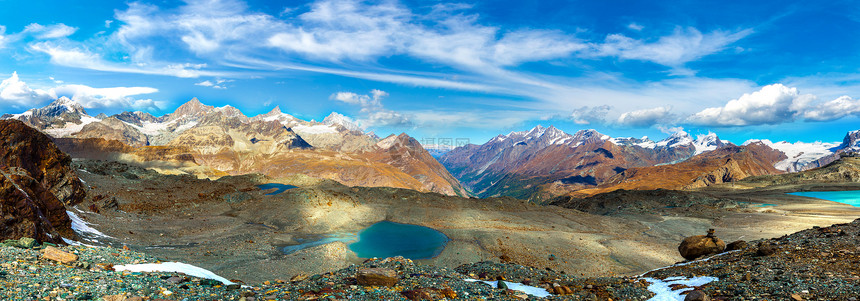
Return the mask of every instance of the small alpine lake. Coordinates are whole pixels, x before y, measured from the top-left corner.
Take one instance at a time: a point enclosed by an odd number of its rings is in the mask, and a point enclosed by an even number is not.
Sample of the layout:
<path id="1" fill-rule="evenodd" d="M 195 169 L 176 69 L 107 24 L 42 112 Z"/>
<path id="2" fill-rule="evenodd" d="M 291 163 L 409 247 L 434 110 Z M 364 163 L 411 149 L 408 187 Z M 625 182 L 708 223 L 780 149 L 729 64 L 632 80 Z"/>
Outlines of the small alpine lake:
<path id="1" fill-rule="evenodd" d="M 798 196 L 817 198 L 850 205 L 856 207 L 860 207 L 860 190 L 850 190 L 846 191 L 809 191 L 788 193 L 788 194 Z"/>
<path id="2" fill-rule="evenodd" d="M 445 248 L 449 240 L 447 236 L 439 231 L 425 226 L 398 223 L 387 221 L 380 221 L 364 229 L 357 234 L 351 233 L 341 233 L 307 236 L 294 239 L 298 244 L 285 246 L 281 249 L 283 253 L 288 254 L 304 249 L 339 241 L 347 243 L 349 249 L 361 258 L 386 257 L 401 256 L 411 259 L 428 259 L 438 256 Z"/>
<path id="3" fill-rule="evenodd" d="M 264 191 L 272 189 L 276 189 L 275 191 L 265 194 L 268 195 L 276 195 L 282 193 L 287 190 L 295 188 L 297 188 L 297 186 L 278 183 L 267 183 L 265 184 L 257 185 L 257 187 Z"/>
<path id="4" fill-rule="evenodd" d="M 404 224 L 387 221 L 381 221 L 367 228 L 360 232 L 358 241 L 349 245 L 350 249 L 362 258 L 402 256 L 411 259 L 426 259 L 436 257 L 443 251 L 449 240 L 447 236 L 441 232 L 431 228 L 417 225 Z"/>

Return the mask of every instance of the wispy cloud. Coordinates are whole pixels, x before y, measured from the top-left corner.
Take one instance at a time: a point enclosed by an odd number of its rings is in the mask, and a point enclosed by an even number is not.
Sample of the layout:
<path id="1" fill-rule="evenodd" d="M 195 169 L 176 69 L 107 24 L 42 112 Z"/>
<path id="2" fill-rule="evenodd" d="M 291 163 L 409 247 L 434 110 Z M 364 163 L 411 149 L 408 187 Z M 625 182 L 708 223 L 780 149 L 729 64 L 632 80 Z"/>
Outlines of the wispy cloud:
<path id="1" fill-rule="evenodd" d="M 233 80 L 221 79 L 217 79 L 213 81 L 207 80 L 206 80 L 194 84 L 194 85 L 206 87 L 210 87 L 216 89 L 227 89 L 226 85 L 223 85 L 226 83 L 233 82 Z"/>
<path id="2" fill-rule="evenodd" d="M 670 35 L 661 37 L 653 42 L 630 38 L 621 34 L 612 34 L 606 37 L 604 43 L 595 46 L 597 52 L 593 55 L 600 56 L 616 56 L 623 59 L 648 61 L 675 68 L 682 68 L 684 64 L 718 52 L 723 50 L 729 45 L 753 33 L 753 29 L 747 29 L 736 31 L 729 31 L 717 30 L 704 34 L 697 29 L 692 27 L 683 28 L 679 27 Z"/>
<path id="3" fill-rule="evenodd" d="M 23 33 L 28 33 L 33 35 L 39 39 L 52 39 L 68 37 L 76 32 L 78 28 L 65 25 L 61 23 L 47 26 L 36 23 L 31 23 L 25 27 Z"/>

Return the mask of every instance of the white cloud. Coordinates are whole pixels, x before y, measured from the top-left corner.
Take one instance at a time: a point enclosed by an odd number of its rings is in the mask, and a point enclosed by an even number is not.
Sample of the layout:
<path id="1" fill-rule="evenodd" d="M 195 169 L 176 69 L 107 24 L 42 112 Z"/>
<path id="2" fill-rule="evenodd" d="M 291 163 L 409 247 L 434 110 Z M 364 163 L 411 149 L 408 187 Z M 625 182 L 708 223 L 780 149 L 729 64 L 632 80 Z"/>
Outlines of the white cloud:
<path id="1" fill-rule="evenodd" d="M 635 22 L 633 23 L 628 24 L 627 28 L 628 28 L 635 31 L 640 31 L 644 29 L 644 26 L 636 23 Z"/>
<path id="2" fill-rule="evenodd" d="M 13 72 L 13 74 L 7 79 L 0 82 L 0 103 L 12 105 L 14 107 L 19 108 L 28 106 L 34 104 L 38 104 L 56 97 L 51 92 L 38 89 L 32 89 L 24 82 L 20 80 L 17 72 Z"/>
<path id="3" fill-rule="evenodd" d="M 372 89 L 369 95 L 362 95 L 351 92 L 338 92 L 331 95 L 330 99 L 335 100 L 362 107 L 360 112 L 365 115 L 357 119 L 357 123 L 364 128 L 377 126 L 398 127 L 410 127 L 414 125 L 410 117 L 404 114 L 390 110 L 384 108 L 381 102 L 383 98 L 390 96 L 387 92 L 376 89 Z"/>
<path id="4" fill-rule="evenodd" d="M 49 55 L 52 63 L 64 66 L 102 71 L 145 74 L 164 75 L 186 78 L 195 78 L 201 76 L 213 76 L 222 75 L 219 73 L 200 70 L 208 65 L 204 64 L 194 64 L 190 63 L 178 64 L 159 64 L 151 63 L 134 66 L 106 61 L 98 54 L 79 48 L 70 48 L 47 42 L 30 43 L 30 49 L 39 52 Z"/>
<path id="5" fill-rule="evenodd" d="M 803 119 L 810 121 L 828 121 L 840 119 L 847 116 L 856 115 L 860 115 L 860 100 L 854 99 L 848 96 L 842 96 L 838 98 L 824 103 L 813 106 L 803 113 Z"/>
<path id="6" fill-rule="evenodd" d="M 721 126 L 737 126 L 771 124 L 776 124 L 793 121 L 811 101 L 816 97 L 809 94 L 800 94 L 796 88 L 790 88 L 780 84 L 773 84 L 764 87 L 760 90 L 752 93 L 742 95 L 740 98 L 729 101 L 725 106 L 708 108 L 696 113 L 687 119 L 691 122 L 704 125 Z"/>
<path id="7" fill-rule="evenodd" d="M 1 25 L 0 26 L 0 49 L 4 48 L 5 44 L 7 39 L 5 35 L 6 27 Z"/>
<path id="8" fill-rule="evenodd" d="M 608 105 L 604 105 L 600 106 L 592 107 L 584 106 L 574 110 L 567 118 L 571 120 L 577 124 L 584 125 L 597 123 L 601 123 L 605 121 L 605 117 L 612 107 Z"/>
<path id="9" fill-rule="evenodd" d="M 112 23 L 113 23 L 113 20 L 105 20 L 104 23 L 104 27 L 106 28 L 110 28 Z"/>
<path id="10" fill-rule="evenodd" d="M 219 79 L 218 79 L 213 82 L 214 81 L 207 80 L 193 84 L 199 86 L 209 87 L 217 89 L 227 89 L 227 87 L 222 83 L 233 82 L 233 80 Z"/>
<path id="11" fill-rule="evenodd" d="M 0 83 L 0 103 L 8 104 L 15 108 L 31 108 L 62 96 L 67 96 L 76 101 L 86 108 L 153 109 L 159 110 L 165 103 L 147 99 L 137 99 L 132 96 L 156 93 L 158 89 L 147 87 L 125 87 L 95 88 L 84 85 L 73 84 L 56 86 L 47 90 L 30 88 L 25 82 L 21 81 L 16 71 L 12 76 Z"/>
<path id="12" fill-rule="evenodd" d="M 735 32 L 731 32 L 718 30 L 705 34 L 693 27 L 683 28 L 675 28 L 672 35 L 660 37 L 657 41 L 651 42 L 630 38 L 621 34 L 612 34 L 606 37 L 605 42 L 596 46 L 597 50 L 596 56 L 616 56 L 623 59 L 630 59 L 648 61 L 671 67 L 680 67 L 684 64 L 723 50 L 729 45 L 751 34 L 752 30 L 748 29 Z"/>
<path id="13" fill-rule="evenodd" d="M 64 96 L 71 95 L 70 98 L 79 103 L 86 108 L 114 108 L 127 109 L 131 108 L 139 110 L 160 110 L 164 103 L 155 101 L 151 99 L 138 99 L 131 96 L 133 96 L 156 93 L 158 89 L 147 87 L 125 87 L 95 88 L 84 85 L 64 85 L 52 89 L 52 93 L 58 96 Z"/>
<path id="14" fill-rule="evenodd" d="M 617 121 L 621 125 L 633 127 L 648 127 L 671 122 L 675 117 L 675 115 L 671 113 L 671 107 L 658 107 L 627 112 L 620 115 Z"/>
<path id="15" fill-rule="evenodd" d="M 76 32 L 78 28 L 74 27 L 71 27 L 61 23 L 52 25 L 45 26 L 37 23 L 32 23 L 27 25 L 22 33 L 29 33 L 33 35 L 39 39 L 52 39 L 68 37 Z"/>

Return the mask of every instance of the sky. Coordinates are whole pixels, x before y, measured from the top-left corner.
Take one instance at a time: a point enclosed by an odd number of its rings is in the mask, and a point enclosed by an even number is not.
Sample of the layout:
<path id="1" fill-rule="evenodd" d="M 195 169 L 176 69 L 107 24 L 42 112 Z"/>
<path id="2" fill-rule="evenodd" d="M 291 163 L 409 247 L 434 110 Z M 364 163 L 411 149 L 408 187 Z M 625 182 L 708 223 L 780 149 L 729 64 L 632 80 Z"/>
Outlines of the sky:
<path id="1" fill-rule="evenodd" d="M 649 137 L 657 141 L 680 129 L 695 135 L 716 132 L 721 138 L 737 143 L 756 138 L 793 142 L 840 141 L 847 131 L 860 129 L 860 5 L 852 1 L 500 1 L 471 2 L 415 1 L 260 1 L 218 0 L 88 1 L 86 7 L 71 1 L 0 1 L 0 113 L 19 113 L 66 95 L 82 104 L 90 114 L 143 111 L 162 116 L 194 97 L 211 106 L 233 105 L 250 116 L 268 112 L 274 107 L 305 120 L 321 120 L 333 111 L 344 114 L 381 136 L 402 131 L 420 140 L 448 138 L 479 144 L 499 134 L 551 125 L 568 132 L 591 128 L 614 137 Z"/>

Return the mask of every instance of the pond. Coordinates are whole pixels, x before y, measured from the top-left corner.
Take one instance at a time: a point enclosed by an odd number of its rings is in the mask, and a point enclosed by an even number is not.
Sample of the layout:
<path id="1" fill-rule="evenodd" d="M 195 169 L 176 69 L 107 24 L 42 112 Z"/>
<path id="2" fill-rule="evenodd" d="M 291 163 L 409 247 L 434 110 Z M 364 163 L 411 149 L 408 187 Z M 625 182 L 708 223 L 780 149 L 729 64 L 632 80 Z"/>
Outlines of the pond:
<path id="1" fill-rule="evenodd" d="M 449 239 L 445 234 L 434 229 L 418 225 L 404 224 L 387 221 L 381 221 L 367 228 L 360 232 L 358 241 L 349 245 L 350 249 L 362 258 L 402 256 L 411 259 L 424 259 L 436 257 L 443 251 Z"/>
<path id="2" fill-rule="evenodd" d="M 290 254 L 304 249 L 339 241 L 348 244 L 349 249 L 361 258 L 386 257 L 401 256 L 411 259 L 426 259 L 438 256 L 444 249 L 449 239 L 446 235 L 434 229 L 418 225 L 404 224 L 387 221 L 381 221 L 366 228 L 357 234 L 353 233 L 339 233 L 316 235 L 310 235 L 293 238 L 296 244 L 284 246 L 281 250 L 285 254 Z"/>
<path id="3" fill-rule="evenodd" d="M 289 185 L 278 183 L 269 183 L 265 184 L 257 185 L 257 187 L 264 191 L 267 190 L 274 189 L 278 189 L 273 192 L 266 194 L 267 195 L 276 195 L 282 193 L 287 190 L 294 188 L 297 188 L 297 186 Z"/>
<path id="4" fill-rule="evenodd" d="M 789 193 L 787 194 L 799 196 L 817 198 L 837 202 L 860 207 L 860 190 L 852 190 L 848 191 L 816 191 L 800 192 Z"/>

